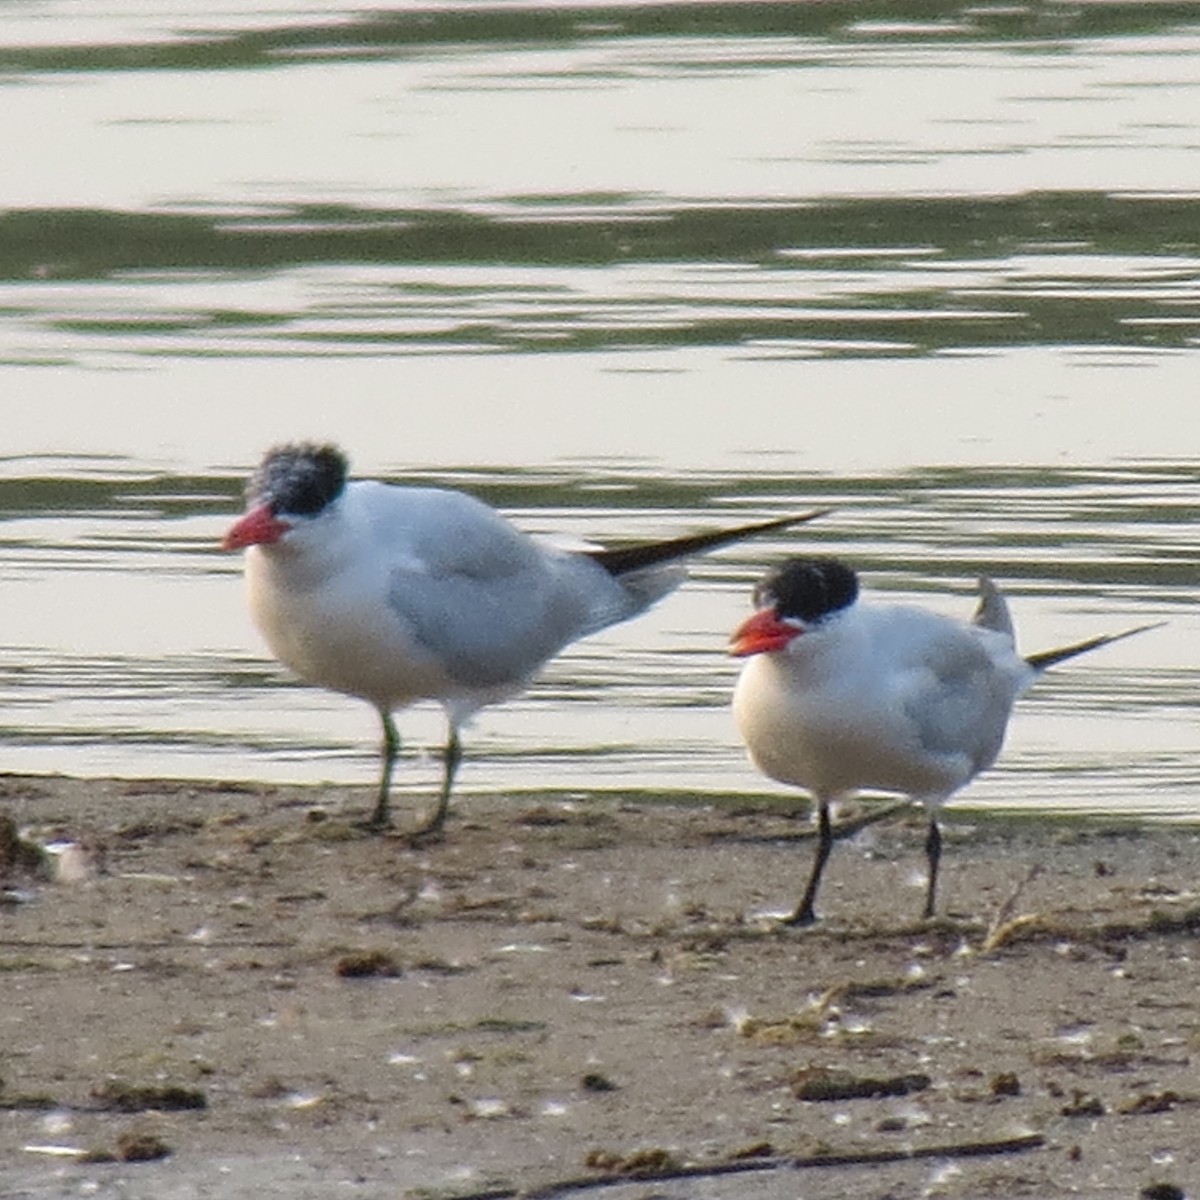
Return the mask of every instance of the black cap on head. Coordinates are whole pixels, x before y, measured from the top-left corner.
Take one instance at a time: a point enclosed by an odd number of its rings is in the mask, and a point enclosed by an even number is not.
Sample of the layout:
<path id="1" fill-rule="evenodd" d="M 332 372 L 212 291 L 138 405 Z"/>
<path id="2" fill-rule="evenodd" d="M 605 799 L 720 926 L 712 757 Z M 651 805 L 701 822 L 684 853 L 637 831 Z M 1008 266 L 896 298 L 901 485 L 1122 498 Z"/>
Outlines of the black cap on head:
<path id="1" fill-rule="evenodd" d="M 345 455 L 335 446 L 306 443 L 292 443 L 274 447 L 268 451 L 247 484 L 246 495 L 251 504 L 267 504 L 274 513 L 312 516 L 320 512 L 339 496 L 345 487 L 348 465 Z"/>
<path id="2" fill-rule="evenodd" d="M 838 560 L 830 557 L 791 558 L 770 571 L 755 588 L 754 597 L 755 606 L 761 608 L 772 607 L 780 617 L 791 617 L 807 622 L 815 622 L 852 604 L 858 595 L 858 580 L 854 571 Z"/>

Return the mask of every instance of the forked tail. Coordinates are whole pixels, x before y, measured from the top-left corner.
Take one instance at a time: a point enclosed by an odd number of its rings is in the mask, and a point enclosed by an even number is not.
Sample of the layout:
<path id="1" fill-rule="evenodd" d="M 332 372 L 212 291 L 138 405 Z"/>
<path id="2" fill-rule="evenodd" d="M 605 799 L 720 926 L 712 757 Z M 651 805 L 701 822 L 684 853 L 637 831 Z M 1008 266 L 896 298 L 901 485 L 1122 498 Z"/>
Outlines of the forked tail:
<path id="1" fill-rule="evenodd" d="M 586 555 L 615 577 L 660 564 L 674 561 L 704 552 L 760 534 L 807 522 L 828 513 L 832 509 L 821 509 L 809 513 L 793 515 L 738 527 L 685 536 L 670 540 L 638 543 L 622 547 L 582 551 Z"/>

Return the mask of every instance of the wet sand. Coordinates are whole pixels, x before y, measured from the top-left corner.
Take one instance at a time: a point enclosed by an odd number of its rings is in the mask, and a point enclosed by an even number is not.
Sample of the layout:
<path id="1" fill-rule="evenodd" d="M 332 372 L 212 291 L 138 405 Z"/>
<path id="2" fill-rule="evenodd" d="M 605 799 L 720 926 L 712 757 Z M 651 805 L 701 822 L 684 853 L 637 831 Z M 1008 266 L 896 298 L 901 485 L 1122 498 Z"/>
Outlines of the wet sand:
<path id="1" fill-rule="evenodd" d="M 32 843 L 76 841 L 52 881 L 32 857 L 9 848 L 0 918 L 0 1195 L 7 1197 L 442 1197 L 593 1193 L 607 1200 L 690 1197 L 1174 1197 L 1200 1185 L 1200 1008 L 1197 1004 L 1200 831 L 1111 821 L 1010 819 L 947 812 L 940 919 L 920 923 L 923 821 L 900 812 L 838 843 L 826 877 L 818 927 L 787 930 L 771 918 L 796 902 L 812 851 L 801 809 L 685 807 L 638 797 L 571 803 L 536 797 L 460 799 L 443 843 L 413 848 L 400 837 L 366 837 L 353 823 L 369 806 L 365 791 L 0 776 L 0 808 Z"/>

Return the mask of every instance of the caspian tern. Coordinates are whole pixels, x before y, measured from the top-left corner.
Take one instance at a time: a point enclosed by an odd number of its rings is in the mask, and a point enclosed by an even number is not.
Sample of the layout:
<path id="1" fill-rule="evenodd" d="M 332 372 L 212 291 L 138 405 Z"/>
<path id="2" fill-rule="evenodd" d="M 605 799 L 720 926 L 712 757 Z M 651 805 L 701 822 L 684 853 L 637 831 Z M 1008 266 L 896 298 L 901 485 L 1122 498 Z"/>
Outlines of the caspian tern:
<path id="1" fill-rule="evenodd" d="M 392 713 L 423 699 L 441 703 L 449 720 L 441 787 L 432 816 L 412 836 L 441 832 L 461 754 L 460 727 L 476 710 L 522 691 L 545 663 L 574 640 L 639 614 L 683 582 L 682 559 L 741 539 L 808 521 L 821 512 L 782 517 L 735 528 L 610 549 L 565 551 L 535 541 L 478 499 L 454 490 L 391 485 L 373 480 L 347 481 L 348 461 L 334 445 L 288 444 L 269 450 L 247 484 L 247 510 L 223 538 L 225 550 L 247 548 L 245 570 L 251 615 L 275 656 L 304 680 L 368 701 L 378 711 L 383 727 L 381 779 L 370 827 L 389 826 L 389 792 L 399 741 Z"/>
<path id="2" fill-rule="evenodd" d="M 806 891 L 787 924 L 812 924 L 818 885 L 832 846 L 830 805 L 865 788 L 900 794 L 922 803 L 929 816 L 926 850 L 928 873 L 924 918 L 933 917 L 941 848 L 939 809 L 956 792 L 997 759 L 1014 703 L 1048 667 L 1152 627 L 1144 626 L 1022 658 L 1017 650 L 1006 599 L 988 578 L 979 578 L 980 604 L 969 624 L 914 606 L 858 603 L 858 580 L 854 570 L 833 558 L 794 558 L 771 571 L 754 590 L 755 613 L 734 632 L 729 652 L 746 659 L 733 695 L 734 716 L 752 762 L 770 778 L 809 790 L 817 802 L 818 837 L 815 858 Z"/>

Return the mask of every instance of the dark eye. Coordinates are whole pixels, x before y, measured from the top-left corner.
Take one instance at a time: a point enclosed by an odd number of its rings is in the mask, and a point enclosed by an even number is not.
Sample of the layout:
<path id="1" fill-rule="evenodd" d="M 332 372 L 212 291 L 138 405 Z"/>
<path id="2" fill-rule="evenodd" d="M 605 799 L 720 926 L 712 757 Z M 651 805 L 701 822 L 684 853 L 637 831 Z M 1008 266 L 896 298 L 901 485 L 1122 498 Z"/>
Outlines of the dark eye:
<path id="1" fill-rule="evenodd" d="M 328 489 L 322 485 L 323 481 L 317 478 L 308 477 L 291 482 L 284 495 L 280 497 L 280 509 L 298 515 L 314 515 L 322 510 L 332 497 L 328 493 Z"/>

